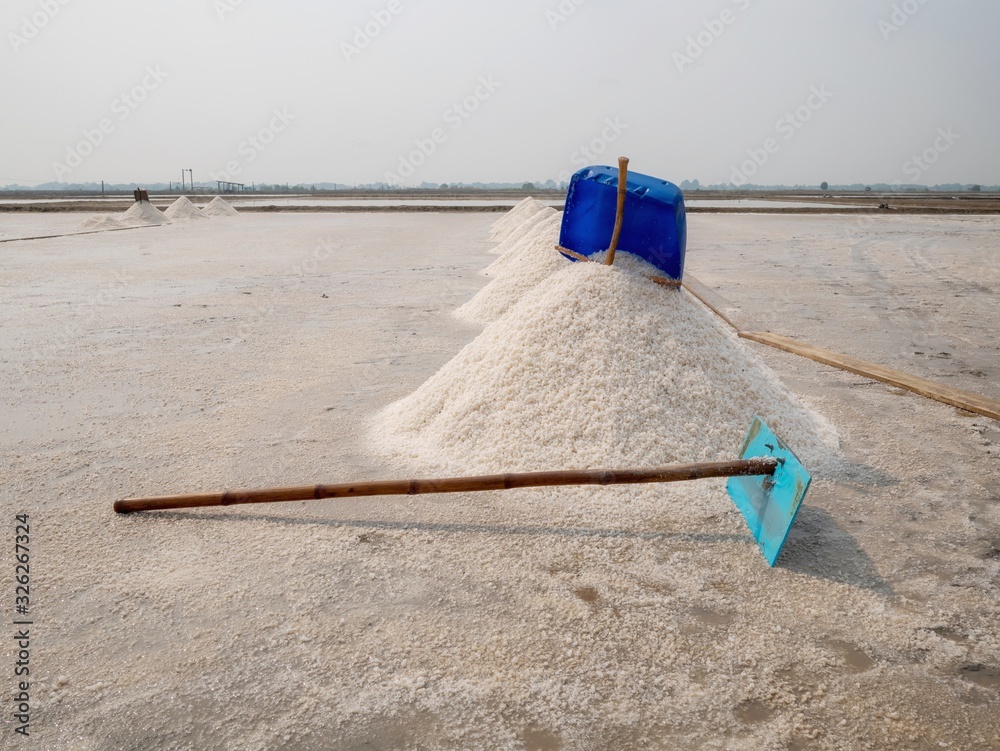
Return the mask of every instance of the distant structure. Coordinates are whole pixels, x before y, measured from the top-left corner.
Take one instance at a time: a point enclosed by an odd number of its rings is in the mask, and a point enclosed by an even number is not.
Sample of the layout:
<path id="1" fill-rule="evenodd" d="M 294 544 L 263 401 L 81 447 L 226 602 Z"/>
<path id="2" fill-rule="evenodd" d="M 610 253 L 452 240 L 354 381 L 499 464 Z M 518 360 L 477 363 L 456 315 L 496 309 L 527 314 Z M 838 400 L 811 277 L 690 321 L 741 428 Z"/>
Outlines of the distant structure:
<path id="1" fill-rule="evenodd" d="M 133 193 L 135 202 L 140 203 L 145 202 L 149 203 L 149 198 L 147 189 L 136 188 Z"/>
<path id="2" fill-rule="evenodd" d="M 245 184 L 225 181 L 217 181 L 218 192 L 223 193 L 242 193 L 247 192 Z"/>

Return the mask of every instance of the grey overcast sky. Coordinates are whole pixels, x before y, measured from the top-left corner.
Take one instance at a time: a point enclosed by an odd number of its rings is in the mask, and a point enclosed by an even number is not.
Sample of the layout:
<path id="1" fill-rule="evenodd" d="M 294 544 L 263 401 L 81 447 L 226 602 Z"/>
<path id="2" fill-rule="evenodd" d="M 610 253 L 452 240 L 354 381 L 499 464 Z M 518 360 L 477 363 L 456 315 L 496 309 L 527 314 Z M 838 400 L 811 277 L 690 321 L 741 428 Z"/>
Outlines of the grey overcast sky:
<path id="1" fill-rule="evenodd" d="M 867 183 L 1000 183 L 1000 2 L 985 0 L 512 0 L 490 3 L 466 0 L 169 0 L 5 0 L 0 16 L 3 112 L 0 128 L 0 183 L 175 181 L 186 167 L 199 182 L 218 176 L 240 182 L 430 182 L 564 179 L 585 163 L 612 163 L 620 153 L 631 156 L 633 169 L 669 179 L 772 184 Z"/>

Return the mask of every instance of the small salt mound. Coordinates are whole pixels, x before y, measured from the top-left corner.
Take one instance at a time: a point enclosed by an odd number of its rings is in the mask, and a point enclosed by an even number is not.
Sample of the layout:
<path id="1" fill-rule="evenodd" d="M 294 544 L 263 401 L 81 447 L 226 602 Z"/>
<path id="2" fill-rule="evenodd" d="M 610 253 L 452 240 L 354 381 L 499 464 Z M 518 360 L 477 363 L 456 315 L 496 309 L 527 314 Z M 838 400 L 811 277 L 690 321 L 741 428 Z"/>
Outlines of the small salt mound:
<path id="1" fill-rule="evenodd" d="M 95 231 L 115 229 L 119 229 L 125 226 L 119 219 L 103 214 L 89 217 L 79 224 L 78 229 L 82 231 Z"/>
<path id="2" fill-rule="evenodd" d="M 179 221 L 200 220 L 206 218 L 200 209 L 196 206 L 185 196 L 180 196 L 164 211 L 164 215 L 171 221 Z"/>
<path id="3" fill-rule="evenodd" d="M 542 222 L 554 216 L 561 218 L 562 214 L 551 207 L 542 206 L 540 210 L 524 217 L 506 236 L 497 246 L 488 251 L 492 254 L 503 255 L 516 246 Z"/>
<path id="4" fill-rule="evenodd" d="M 510 220 L 528 207 L 537 202 L 533 197 L 528 196 L 520 201 L 501 217 L 493 223 L 492 228 L 495 229 L 499 228 L 510 222 Z"/>
<path id="5" fill-rule="evenodd" d="M 525 205 L 518 210 L 518 207 L 507 214 L 505 224 L 498 228 L 493 230 L 491 234 L 491 239 L 501 242 L 511 235 L 516 233 L 521 225 L 536 214 L 546 209 L 551 209 L 543 204 L 534 199 L 527 199 L 528 203 L 521 202 Z"/>
<path id="6" fill-rule="evenodd" d="M 485 276 L 496 277 L 507 273 L 532 254 L 548 254 L 549 250 L 555 252 L 562 220 L 562 215 L 554 210 L 550 212 L 541 212 L 537 215 L 538 219 L 525 229 L 517 242 L 511 242 L 498 258 L 480 272 Z"/>
<path id="7" fill-rule="evenodd" d="M 526 197 L 507 212 L 502 215 L 499 219 L 495 221 L 491 227 L 491 236 L 495 238 L 498 233 L 503 232 L 515 221 L 520 217 L 523 212 L 538 201 L 530 197 Z"/>
<path id="8" fill-rule="evenodd" d="M 646 467 L 679 462 L 711 461 L 735 458 L 753 416 L 759 413 L 807 463 L 816 466 L 829 460 L 838 441 L 832 427 L 787 390 L 758 356 L 685 291 L 663 288 L 635 272 L 650 273 L 653 268 L 638 258 L 622 258 L 622 266 L 572 262 L 543 282 L 409 396 L 385 408 L 375 418 L 372 433 L 377 449 L 420 470 L 465 474 L 593 467 Z"/>
<path id="9" fill-rule="evenodd" d="M 483 324 L 492 322 L 504 314 L 526 294 L 551 275 L 564 268 L 570 262 L 554 249 L 559 235 L 561 217 L 557 212 L 553 212 L 534 227 L 522 241 L 491 264 L 483 273 L 494 278 L 469 301 L 454 312 L 455 316 L 462 320 Z"/>
<path id="10" fill-rule="evenodd" d="M 228 203 L 217 195 L 209 204 L 202 209 L 203 215 L 214 217 L 236 216 L 240 213 Z"/>
<path id="11" fill-rule="evenodd" d="M 134 203 L 128 210 L 121 215 L 120 220 L 123 224 L 132 225 L 154 225 L 169 224 L 170 220 L 164 213 L 147 202 L 143 201 Z"/>

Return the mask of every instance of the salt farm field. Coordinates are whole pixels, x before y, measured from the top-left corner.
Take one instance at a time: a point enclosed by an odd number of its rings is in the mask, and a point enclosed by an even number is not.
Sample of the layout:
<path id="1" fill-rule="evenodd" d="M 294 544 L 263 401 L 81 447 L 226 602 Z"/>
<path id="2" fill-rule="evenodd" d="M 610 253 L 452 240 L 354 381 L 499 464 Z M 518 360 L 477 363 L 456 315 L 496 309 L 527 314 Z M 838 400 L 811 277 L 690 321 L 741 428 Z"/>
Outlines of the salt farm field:
<path id="1" fill-rule="evenodd" d="M 813 486 L 777 568 L 766 567 L 719 481 L 638 492 L 592 488 L 283 504 L 115 516 L 111 502 L 125 496 L 410 476 L 418 470 L 373 444 L 373 422 L 386 406 L 414 392 L 484 329 L 452 314 L 486 284 L 495 214 L 295 214 L 274 213 L 0 244 L 0 502 L 7 518 L 24 511 L 32 518 L 33 746 L 47 749 L 582 749 L 1000 749 L 1000 423 L 749 342 L 743 345 L 839 434 L 839 449 L 814 470 Z M 688 271 L 730 300 L 741 321 L 1000 400 L 1000 267 L 996 253 L 997 217 L 701 215 L 689 216 Z M 0 214 L 0 238 L 72 231 L 84 215 L 19 218 Z M 4 545 L 3 571 L 14 571 L 11 550 Z"/>

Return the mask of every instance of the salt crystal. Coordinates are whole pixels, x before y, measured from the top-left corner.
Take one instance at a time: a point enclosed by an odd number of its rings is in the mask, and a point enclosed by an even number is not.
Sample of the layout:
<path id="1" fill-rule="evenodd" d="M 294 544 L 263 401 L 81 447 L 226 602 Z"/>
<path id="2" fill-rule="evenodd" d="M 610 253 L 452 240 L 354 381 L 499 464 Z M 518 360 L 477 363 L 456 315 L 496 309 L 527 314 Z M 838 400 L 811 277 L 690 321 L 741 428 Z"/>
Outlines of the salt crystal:
<path id="1" fill-rule="evenodd" d="M 193 204 L 187 197 L 182 195 L 175 200 L 164 212 L 165 216 L 172 221 L 179 221 L 200 220 L 205 218 L 200 209 Z"/>
<path id="2" fill-rule="evenodd" d="M 202 209 L 204 215 L 212 217 L 238 216 L 239 212 L 218 195 Z"/>
<path id="3" fill-rule="evenodd" d="M 753 416 L 758 414 L 808 462 L 825 460 L 838 442 L 831 426 L 790 392 L 746 344 L 685 291 L 661 287 L 642 275 L 654 268 L 628 253 L 619 253 L 614 267 L 596 263 L 568 263 L 532 289 L 412 394 L 377 414 L 372 435 L 381 450 L 417 467 L 459 473 L 506 472 L 589 467 L 646 467 L 680 462 L 713 461 L 735 458 Z"/>
<path id="4" fill-rule="evenodd" d="M 130 225 L 151 225 L 170 224 L 169 218 L 165 216 L 163 212 L 156 208 L 146 201 L 135 202 L 126 212 L 121 215 L 120 220 L 123 224 Z"/>

